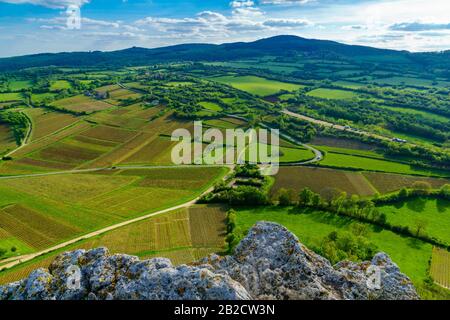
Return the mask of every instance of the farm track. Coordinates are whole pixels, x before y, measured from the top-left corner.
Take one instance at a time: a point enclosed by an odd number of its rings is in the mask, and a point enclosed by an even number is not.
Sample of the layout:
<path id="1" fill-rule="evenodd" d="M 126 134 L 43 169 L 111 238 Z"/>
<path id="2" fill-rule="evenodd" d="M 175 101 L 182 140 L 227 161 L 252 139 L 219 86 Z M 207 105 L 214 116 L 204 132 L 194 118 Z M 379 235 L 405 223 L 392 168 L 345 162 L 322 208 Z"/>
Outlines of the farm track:
<path id="1" fill-rule="evenodd" d="M 29 127 L 28 128 L 27 133 L 20 146 L 18 146 L 18 147 L 7 154 L 4 156 L 7 157 L 11 156 L 15 153 L 26 146 L 31 138 L 33 127 L 32 119 L 24 112 L 21 110 L 19 110 L 27 119 Z"/>
<path id="2" fill-rule="evenodd" d="M 34 259 L 43 255 L 69 246 L 83 240 L 89 239 L 113 230 L 153 217 L 169 212 L 189 207 L 195 204 L 203 196 L 213 191 L 214 186 L 212 186 L 195 198 L 185 203 L 152 213 L 136 218 L 112 225 L 70 240 L 40 251 L 30 254 L 14 257 L 0 261 L 0 269 L 5 270 Z M 82 173 L 109 170 L 113 170 L 110 168 L 99 168 L 93 169 L 74 170 L 41 174 L 3 177 L 0 177 L 0 179 L 15 179 L 25 177 L 47 176 L 51 175 L 66 174 Z M 224 165 L 218 166 L 211 165 L 201 166 L 189 165 L 187 166 L 130 166 L 118 167 L 114 170 L 124 170 L 149 169 L 173 168 L 188 167 L 196 168 L 201 167 L 225 167 Z M 235 166 L 228 166 L 233 170 Z M 228 176 L 226 174 L 224 178 Z"/>

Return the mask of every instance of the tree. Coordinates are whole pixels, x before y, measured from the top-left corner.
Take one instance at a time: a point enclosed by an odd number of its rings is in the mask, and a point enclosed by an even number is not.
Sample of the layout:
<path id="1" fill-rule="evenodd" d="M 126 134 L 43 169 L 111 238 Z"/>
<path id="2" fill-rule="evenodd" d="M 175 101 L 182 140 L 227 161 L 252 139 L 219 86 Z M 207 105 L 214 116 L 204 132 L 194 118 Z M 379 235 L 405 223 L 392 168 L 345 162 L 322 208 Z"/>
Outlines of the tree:
<path id="1" fill-rule="evenodd" d="M 280 206 L 289 206 L 292 204 L 293 200 L 293 191 L 282 188 L 277 192 L 277 197 Z"/>
<path id="2" fill-rule="evenodd" d="M 14 246 L 12 247 L 11 248 L 11 252 L 15 253 L 17 250 L 18 249 Z"/>
<path id="3" fill-rule="evenodd" d="M 415 232 L 417 237 L 418 237 L 425 234 L 425 231 L 428 225 L 428 223 L 426 220 L 422 219 L 416 219 L 414 223 L 415 227 Z"/>
<path id="4" fill-rule="evenodd" d="M 414 190 L 415 194 L 425 196 L 425 195 L 429 195 L 432 188 L 431 184 L 429 182 L 423 181 L 416 181 L 412 186 L 412 187 Z"/>
<path id="5" fill-rule="evenodd" d="M 314 194 L 309 188 L 305 188 L 300 192 L 299 197 L 299 206 L 308 206 L 311 204 Z"/>
<path id="6" fill-rule="evenodd" d="M 2 248 L 0 248 L 0 257 L 4 256 L 7 252 L 8 251 Z"/>
<path id="7" fill-rule="evenodd" d="M 322 199 L 330 205 L 331 205 L 331 202 L 338 197 L 341 193 L 341 192 L 339 189 L 335 188 L 325 188 L 321 190 L 320 195 Z"/>

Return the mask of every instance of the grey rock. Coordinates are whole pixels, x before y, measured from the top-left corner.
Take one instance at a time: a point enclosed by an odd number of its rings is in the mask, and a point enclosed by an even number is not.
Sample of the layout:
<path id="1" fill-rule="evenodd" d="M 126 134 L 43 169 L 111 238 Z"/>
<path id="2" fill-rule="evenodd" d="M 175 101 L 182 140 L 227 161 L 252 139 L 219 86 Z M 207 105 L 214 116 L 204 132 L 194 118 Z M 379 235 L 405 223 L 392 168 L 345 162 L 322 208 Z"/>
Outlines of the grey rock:
<path id="1" fill-rule="evenodd" d="M 233 255 L 224 257 L 212 255 L 190 265 L 173 266 L 170 260 L 162 258 L 140 261 L 137 257 L 126 255 L 110 255 L 107 249 L 101 248 L 88 251 L 80 250 L 65 253 L 57 257 L 47 271 L 43 269 L 36 270 L 26 279 L 0 288 L 0 300 L 10 299 L 21 300 L 77 300 L 81 299 L 96 300 L 208 300 L 212 299 L 231 300 L 260 299 L 359 299 L 408 300 L 419 299 L 412 282 L 399 269 L 385 253 L 379 253 L 369 262 L 358 263 L 342 262 L 333 267 L 326 259 L 314 253 L 300 243 L 297 237 L 278 224 L 266 222 L 260 222 L 251 229 L 248 235 L 238 246 Z"/>

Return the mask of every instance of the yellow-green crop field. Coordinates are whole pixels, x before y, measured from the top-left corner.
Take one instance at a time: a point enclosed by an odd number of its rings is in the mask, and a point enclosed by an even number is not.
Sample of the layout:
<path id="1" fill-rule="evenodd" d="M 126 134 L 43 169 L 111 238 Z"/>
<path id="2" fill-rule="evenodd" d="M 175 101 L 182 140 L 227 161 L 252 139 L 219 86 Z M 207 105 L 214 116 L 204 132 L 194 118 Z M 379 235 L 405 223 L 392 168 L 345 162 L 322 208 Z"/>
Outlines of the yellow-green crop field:
<path id="1" fill-rule="evenodd" d="M 291 91 L 295 91 L 299 89 L 303 88 L 303 86 L 296 84 L 276 81 L 254 76 L 224 76 L 218 77 L 210 78 L 211 80 L 230 85 L 235 88 L 259 96 L 268 96 L 276 94 L 282 90 Z"/>
<path id="2" fill-rule="evenodd" d="M 143 259 L 149 259 L 153 257 L 163 257 L 171 259 L 172 263 L 176 265 L 193 262 L 212 253 L 216 253 L 224 251 L 226 229 L 225 227 L 226 209 L 220 206 L 195 206 L 188 209 L 182 209 L 167 213 L 125 226 L 71 246 L 63 250 L 88 249 L 102 247 L 108 248 L 111 253 L 122 253 L 135 255 Z M 41 267 L 46 268 L 62 250 L 60 250 L 35 259 L 6 271 L 0 272 L 0 284 L 19 280 L 28 276 L 31 271 Z"/>
<path id="3" fill-rule="evenodd" d="M 435 282 L 444 287 L 450 290 L 450 252 L 446 250 L 434 247 L 433 252 L 430 271 L 431 275 Z"/>

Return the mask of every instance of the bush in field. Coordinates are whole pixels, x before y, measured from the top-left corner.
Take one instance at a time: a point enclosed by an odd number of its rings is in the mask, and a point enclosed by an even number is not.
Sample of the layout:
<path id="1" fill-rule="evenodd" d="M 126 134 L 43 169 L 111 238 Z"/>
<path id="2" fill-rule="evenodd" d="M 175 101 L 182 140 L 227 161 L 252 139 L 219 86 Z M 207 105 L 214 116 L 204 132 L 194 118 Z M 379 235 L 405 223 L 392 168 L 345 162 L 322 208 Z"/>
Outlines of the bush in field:
<path id="1" fill-rule="evenodd" d="M 377 246 L 370 242 L 365 233 L 363 233 L 364 225 L 356 224 L 351 227 L 352 232 L 345 232 L 339 233 L 335 231 L 332 232 L 322 240 L 322 243 L 320 248 L 320 252 L 333 263 L 336 263 L 340 261 L 347 260 L 358 261 L 369 260 L 378 252 Z"/>
<path id="2" fill-rule="evenodd" d="M 412 186 L 412 188 L 415 194 L 417 195 L 424 196 L 429 195 L 432 189 L 432 187 L 430 183 L 423 181 L 416 181 Z"/>
<path id="3" fill-rule="evenodd" d="M 295 202 L 294 197 L 295 197 L 294 192 L 292 189 L 289 189 L 281 188 L 277 193 L 275 197 L 278 201 L 280 206 L 290 206 Z"/>
<path id="4" fill-rule="evenodd" d="M 0 248 L 0 257 L 4 256 L 7 252 L 8 251 L 2 248 Z"/>

